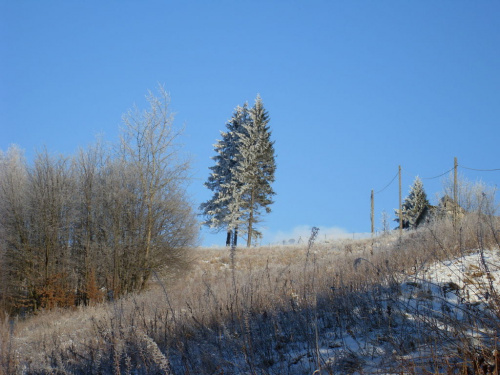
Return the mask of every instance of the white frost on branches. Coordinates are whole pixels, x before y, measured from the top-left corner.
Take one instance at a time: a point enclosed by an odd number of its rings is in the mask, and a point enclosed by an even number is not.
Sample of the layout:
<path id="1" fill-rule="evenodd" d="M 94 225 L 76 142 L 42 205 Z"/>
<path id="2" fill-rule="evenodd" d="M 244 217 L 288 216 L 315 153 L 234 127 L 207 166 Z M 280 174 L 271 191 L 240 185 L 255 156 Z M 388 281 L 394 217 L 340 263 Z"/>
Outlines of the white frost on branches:
<path id="1" fill-rule="evenodd" d="M 216 154 L 213 158 L 215 165 L 210 168 L 211 172 L 205 186 L 213 192 L 212 198 L 200 206 L 202 213 L 205 217 L 204 224 L 213 229 L 232 231 L 247 235 L 247 246 L 251 245 L 251 240 L 260 237 L 260 232 L 255 229 L 255 225 L 261 221 L 262 209 L 268 214 L 271 210 L 269 206 L 273 203 L 272 197 L 275 194 L 271 186 L 274 181 L 275 168 L 274 143 L 271 139 L 271 132 L 269 126 L 269 116 L 263 105 L 261 97 L 257 96 L 254 106 L 250 110 L 246 102 L 242 107 L 238 106 L 235 110 L 231 119 L 226 123 L 227 131 L 221 133 L 222 138 L 213 146 Z"/>

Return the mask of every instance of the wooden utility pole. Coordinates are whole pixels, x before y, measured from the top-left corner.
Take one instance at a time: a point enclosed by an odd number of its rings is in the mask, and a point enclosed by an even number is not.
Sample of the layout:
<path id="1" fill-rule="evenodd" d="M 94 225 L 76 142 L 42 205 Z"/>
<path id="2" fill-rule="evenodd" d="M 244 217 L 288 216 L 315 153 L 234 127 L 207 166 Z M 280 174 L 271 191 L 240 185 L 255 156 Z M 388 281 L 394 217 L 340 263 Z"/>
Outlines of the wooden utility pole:
<path id="1" fill-rule="evenodd" d="M 399 164 L 399 228 L 400 238 L 402 235 L 403 223 L 402 204 L 402 193 L 401 174 L 401 167 Z"/>
<path id="2" fill-rule="evenodd" d="M 374 235 L 374 191 L 372 188 L 371 193 L 371 230 L 372 238 Z"/>
<path id="3" fill-rule="evenodd" d="M 454 197 L 453 216 L 453 224 L 456 229 L 457 219 L 457 210 L 458 200 L 457 181 L 457 168 L 458 166 L 457 157 L 454 157 L 454 184 L 453 193 Z"/>

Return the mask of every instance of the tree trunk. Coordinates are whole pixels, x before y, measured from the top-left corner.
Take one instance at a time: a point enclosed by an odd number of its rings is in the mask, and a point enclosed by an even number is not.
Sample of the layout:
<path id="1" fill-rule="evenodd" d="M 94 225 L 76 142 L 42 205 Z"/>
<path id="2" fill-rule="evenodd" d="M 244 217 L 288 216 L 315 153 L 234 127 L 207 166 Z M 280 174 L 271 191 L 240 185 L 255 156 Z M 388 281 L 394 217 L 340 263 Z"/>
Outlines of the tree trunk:
<path id="1" fill-rule="evenodd" d="M 150 263 L 149 261 L 152 237 L 152 216 L 151 218 L 152 205 L 148 208 L 147 233 L 146 244 L 144 257 L 143 270 L 143 277 L 141 285 L 141 289 L 144 289 L 149 278 L 151 274 Z"/>
<path id="2" fill-rule="evenodd" d="M 253 219 L 254 213 L 254 199 L 255 201 L 254 194 L 254 190 L 253 188 L 251 194 L 250 209 L 248 225 L 248 232 L 247 247 L 251 247 L 252 239 L 253 226 L 253 222 L 254 218 Z"/>
<path id="3" fill-rule="evenodd" d="M 232 238 L 231 239 L 232 235 L 231 237 L 232 233 L 232 230 L 228 230 L 227 233 L 226 241 L 226 245 L 227 247 L 231 246 L 231 242 Z"/>

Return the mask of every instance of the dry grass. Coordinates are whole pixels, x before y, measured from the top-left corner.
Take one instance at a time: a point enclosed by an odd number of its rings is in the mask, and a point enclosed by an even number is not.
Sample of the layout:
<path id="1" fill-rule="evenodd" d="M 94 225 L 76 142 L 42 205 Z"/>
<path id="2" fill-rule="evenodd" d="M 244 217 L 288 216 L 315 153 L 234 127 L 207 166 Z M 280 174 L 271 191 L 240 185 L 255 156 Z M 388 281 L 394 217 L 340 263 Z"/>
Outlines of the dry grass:
<path id="1" fill-rule="evenodd" d="M 44 374 L 48 373 L 87 374 L 256 374 L 349 373 L 388 373 L 403 367 L 407 373 L 424 373 L 432 368 L 449 368 L 451 373 L 473 373 L 473 360 L 481 357 L 465 336 L 466 326 L 456 328 L 461 340 L 455 340 L 446 353 L 438 341 L 443 334 L 437 327 L 443 320 L 422 317 L 421 321 L 408 319 L 409 311 L 397 300 L 401 294 L 401 282 L 419 273 L 433 262 L 456 257 L 472 249 L 498 246 L 491 229 L 476 218 L 471 218 L 456 231 L 450 223 L 440 223 L 418 231 L 405 233 L 402 239 L 395 235 L 362 240 L 347 240 L 311 246 L 278 246 L 236 250 L 233 269 L 229 249 L 196 249 L 192 267 L 174 280 L 154 277 L 148 290 L 113 302 L 72 310 L 52 310 L 21 320 L 4 318 L 0 326 L 0 374 Z M 421 290 L 413 297 L 423 309 L 432 297 Z M 364 343 L 359 352 L 337 351 L 339 347 L 348 348 L 350 342 Z M 382 360 L 376 360 L 374 339 L 385 352 Z M 485 359 L 493 356 L 492 347 L 483 346 Z M 419 356 L 407 357 L 408 353 L 419 353 Z M 452 338 L 444 337 L 449 344 Z"/>

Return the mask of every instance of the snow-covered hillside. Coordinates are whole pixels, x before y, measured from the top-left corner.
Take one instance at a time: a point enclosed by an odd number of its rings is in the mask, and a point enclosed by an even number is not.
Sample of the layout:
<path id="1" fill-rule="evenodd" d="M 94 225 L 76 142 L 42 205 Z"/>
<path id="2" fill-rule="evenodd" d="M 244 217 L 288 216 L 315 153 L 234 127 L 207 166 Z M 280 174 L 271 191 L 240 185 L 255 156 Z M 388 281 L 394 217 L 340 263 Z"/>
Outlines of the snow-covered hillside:
<path id="1" fill-rule="evenodd" d="M 477 374 L 483 369 L 495 374 L 496 340 L 500 326 L 499 309 L 500 251 L 496 249 L 473 252 L 448 260 L 435 262 L 407 273 L 400 273 L 373 290 L 353 296 L 349 319 L 340 324 L 341 328 L 321 329 L 315 348 L 317 359 L 310 355 L 311 351 L 306 342 L 288 354 L 293 358 L 289 373 L 298 374 L 311 373 L 311 362 L 315 363 L 317 374 L 346 373 L 372 374 L 433 373 L 463 371 L 468 365 L 473 369 L 473 361 L 478 360 Z M 358 264 L 366 260 L 358 258 L 354 261 Z M 463 351 L 465 347 L 469 348 L 469 354 Z"/>

